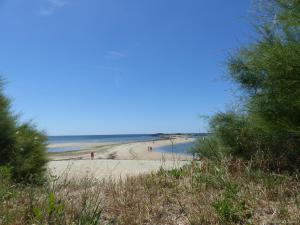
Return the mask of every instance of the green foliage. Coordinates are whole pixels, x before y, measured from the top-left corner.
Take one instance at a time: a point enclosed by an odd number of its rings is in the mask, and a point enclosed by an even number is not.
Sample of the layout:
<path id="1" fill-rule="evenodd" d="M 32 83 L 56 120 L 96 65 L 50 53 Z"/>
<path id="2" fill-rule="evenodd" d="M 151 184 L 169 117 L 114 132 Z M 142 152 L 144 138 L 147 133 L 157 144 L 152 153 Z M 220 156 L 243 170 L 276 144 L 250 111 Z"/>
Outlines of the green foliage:
<path id="1" fill-rule="evenodd" d="M 10 103 L 9 99 L 4 96 L 3 91 L 3 82 L 0 78 L 0 165 L 3 165 L 12 160 L 12 154 L 14 151 L 13 145 L 14 147 L 16 144 L 16 139 L 15 135 L 16 129 L 16 119 L 12 114 L 10 110 Z"/>
<path id="2" fill-rule="evenodd" d="M 7 166 L 0 166 L 0 180 L 10 182 L 12 177 L 11 170 L 12 169 Z"/>
<path id="3" fill-rule="evenodd" d="M 216 211 L 220 217 L 222 222 L 224 223 L 228 222 L 232 222 L 236 223 L 239 222 L 240 218 L 239 220 L 238 210 L 237 210 L 232 202 L 227 200 L 228 199 L 223 199 L 225 200 L 220 200 L 213 203 L 212 206 Z"/>
<path id="4" fill-rule="evenodd" d="M 46 198 L 46 201 L 45 208 L 43 209 L 36 207 L 33 208 L 33 220 L 41 224 L 42 224 L 44 220 L 47 220 L 47 224 L 51 225 L 52 224 L 54 225 L 59 224 L 63 224 L 65 209 L 64 205 L 61 201 L 57 200 L 55 194 L 53 193 L 49 193 Z"/>
<path id="5" fill-rule="evenodd" d="M 184 168 L 181 168 L 177 169 L 173 169 L 169 171 L 168 172 L 169 175 L 177 179 L 184 177 L 186 174 L 186 170 Z"/>
<path id="6" fill-rule="evenodd" d="M 212 118 L 210 123 L 211 131 L 216 136 L 211 140 L 219 152 L 227 153 L 247 159 L 265 159 L 259 163 L 269 169 L 277 170 L 284 169 L 292 171 L 299 170 L 300 160 L 300 2 L 295 0 L 275 0 L 267 2 L 268 7 L 264 12 L 266 20 L 258 21 L 258 40 L 247 46 L 242 47 L 231 56 L 228 61 L 228 69 L 230 78 L 240 87 L 244 101 L 239 112 L 230 111 L 223 113 L 218 113 Z M 200 152 L 207 149 L 207 144 L 201 144 L 196 151 Z"/>
<path id="7" fill-rule="evenodd" d="M 15 158 L 14 162 L 12 163 L 14 170 L 14 176 L 17 180 L 21 180 L 37 182 L 42 182 L 45 176 L 46 169 L 45 166 L 47 162 L 46 149 L 46 141 L 47 139 L 45 135 L 37 130 L 33 125 L 29 124 L 23 124 L 18 127 L 17 134 L 17 144 L 16 146 L 19 151 Z"/>
<path id="8" fill-rule="evenodd" d="M 194 146 L 190 149 L 190 153 L 191 152 L 195 155 L 201 158 L 202 157 L 206 157 L 215 159 L 219 159 L 222 158 L 224 150 L 226 149 L 222 149 L 223 146 L 220 144 L 219 139 L 214 136 L 210 137 L 209 137 L 198 139 Z"/>
<path id="9" fill-rule="evenodd" d="M 239 190 L 239 186 L 235 183 L 231 181 L 224 186 L 225 190 L 224 191 L 219 199 L 212 203 L 212 206 L 215 210 L 219 216 L 222 223 L 227 224 L 243 224 L 251 218 L 251 214 L 248 213 L 247 210 L 246 202 L 242 199 L 238 199 Z"/>
<path id="10" fill-rule="evenodd" d="M 35 128 L 32 124 L 26 123 L 21 124 L 17 121 L 17 117 L 13 115 L 10 109 L 10 100 L 4 95 L 3 82 L 0 80 L 0 166 L 7 166 L 11 168 L 12 178 L 19 182 L 31 182 L 38 183 L 42 182 L 44 178 L 45 166 L 47 162 L 46 151 L 46 136 Z"/>
<path id="11" fill-rule="evenodd" d="M 11 169 L 9 167 L 5 166 L 0 166 L 0 198 L 0 202 L 4 201 L 9 195 L 9 185 L 11 182 L 11 177 L 12 177 L 11 173 Z"/>
<path id="12" fill-rule="evenodd" d="M 93 180 L 82 180 L 77 183 L 66 183 L 49 180 L 41 185 L 17 184 L 10 182 L 5 182 L 0 179 L 0 224 L 7 225 L 16 224 L 26 224 L 30 225 L 34 224 L 61 225 L 70 225 L 68 224 L 84 225 L 111 224 L 103 220 L 103 212 L 102 201 L 100 197 L 100 187 L 97 189 Z"/>

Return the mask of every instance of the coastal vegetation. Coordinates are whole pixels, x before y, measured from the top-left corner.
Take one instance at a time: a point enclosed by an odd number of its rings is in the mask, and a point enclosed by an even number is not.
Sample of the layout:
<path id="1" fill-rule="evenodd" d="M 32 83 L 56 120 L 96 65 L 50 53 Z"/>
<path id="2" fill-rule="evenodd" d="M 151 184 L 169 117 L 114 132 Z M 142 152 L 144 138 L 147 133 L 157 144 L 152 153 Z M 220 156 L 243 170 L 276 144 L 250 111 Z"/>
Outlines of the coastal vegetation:
<path id="1" fill-rule="evenodd" d="M 210 121 L 210 136 L 199 141 L 192 151 L 199 157 L 182 168 L 168 171 L 162 169 L 155 173 L 122 179 L 109 178 L 101 180 L 87 178 L 80 180 L 64 179 L 45 173 L 46 157 L 46 137 L 29 123 L 21 124 L 11 111 L 9 101 L 3 93 L 3 86 L 1 86 L 0 101 L 0 224 L 7 225 L 35 224 L 64 225 L 74 224 L 79 225 L 117 224 L 126 225 L 181 224 L 185 225 L 216 224 L 300 224 L 300 183 L 299 179 L 300 159 L 300 6 L 299 0 L 275 0 L 263 2 L 267 4 L 263 12 L 259 12 L 259 19 L 257 23 L 258 39 L 250 45 L 238 49 L 228 60 L 229 77 L 239 86 L 242 95 L 240 107 L 216 114 Z"/>
<path id="2" fill-rule="evenodd" d="M 181 224 L 185 225 L 216 224 L 300 224 L 300 186 L 299 177 L 295 175 L 271 173 L 256 169 L 251 163 L 231 157 L 227 157 L 220 160 L 204 160 L 200 163 L 194 162 L 182 168 L 169 171 L 162 170 L 157 173 L 117 180 L 113 179 L 100 180 L 94 179 L 70 180 L 58 181 L 56 177 L 50 177 L 48 182 L 41 186 L 13 184 L 8 179 L 7 175 L 5 180 L 2 173 L 0 188 L 0 224 L 7 225 L 40 224 L 67 225 L 71 224 L 90 225 L 106 225 L 110 224 L 133 225 L 143 224 L 148 225 L 158 224 L 175 225 Z"/>
<path id="3" fill-rule="evenodd" d="M 229 79 L 235 83 L 240 89 L 241 97 L 237 107 L 224 112 L 218 113 L 210 119 L 210 129 L 214 135 L 209 139 L 199 142 L 198 146 L 199 154 L 212 155 L 216 156 L 231 155 L 255 162 L 260 168 L 275 171 L 283 171 L 298 172 L 300 168 L 300 46 L 300 2 L 295 0 L 277 0 L 275 1 L 264 1 L 264 11 L 258 12 L 256 29 L 257 33 L 257 40 L 246 46 L 240 48 L 230 56 L 227 63 Z"/>
<path id="4" fill-rule="evenodd" d="M 0 170 L 6 173 L 11 173 L 13 180 L 17 182 L 34 183 L 39 183 L 43 182 L 46 170 L 47 157 L 46 152 L 46 136 L 35 128 L 35 126 L 30 123 L 22 123 L 18 121 L 18 117 L 11 112 L 10 101 L 4 94 L 3 85 L 3 80 L 0 80 L 0 123 L 1 127 L 0 132 Z"/>

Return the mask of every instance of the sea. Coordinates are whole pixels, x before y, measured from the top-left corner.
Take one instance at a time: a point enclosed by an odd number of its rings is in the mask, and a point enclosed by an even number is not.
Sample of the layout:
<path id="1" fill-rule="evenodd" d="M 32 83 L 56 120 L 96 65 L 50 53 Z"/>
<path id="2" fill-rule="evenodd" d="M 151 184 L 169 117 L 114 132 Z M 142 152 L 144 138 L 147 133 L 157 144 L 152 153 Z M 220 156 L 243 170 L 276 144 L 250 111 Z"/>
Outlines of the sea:
<path id="1" fill-rule="evenodd" d="M 57 146 L 61 145 L 62 146 L 66 144 L 69 146 L 61 147 L 48 147 L 48 151 L 51 152 L 59 152 L 74 151 L 81 150 L 80 144 L 85 143 L 83 144 L 104 143 L 102 144 L 109 143 L 122 144 L 134 142 L 145 141 L 152 141 L 162 139 L 159 136 L 151 134 L 127 134 L 125 135 L 87 135 L 65 136 L 49 136 L 48 139 L 48 145 L 53 146 L 53 145 Z"/>
<path id="2" fill-rule="evenodd" d="M 192 155 L 192 152 L 191 154 L 190 149 L 196 144 L 193 142 L 188 142 L 186 143 L 174 144 L 173 146 L 172 144 L 165 146 L 159 147 L 154 149 L 156 152 L 165 153 L 181 154 L 184 155 Z"/>
<path id="3" fill-rule="evenodd" d="M 50 147 L 48 147 L 48 152 L 53 152 L 51 153 L 60 152 L 75 151 L 82 150 L 82 144 L 87 144 L 100 143 L 104 144 L 106 143 L 110 144 L 112 143 L 119 144 L 123 144 L 135 142 L 152 141 L 160 140 L 165 137 L 160 135 L 150 134 L 128 134 L 124 135 L 87 135 L 65 136 L 48 136 L 48 143 Z M 167 146 L 155 148 L 154 151 L 164 153 L 188 154 L 190 154 L 188 150 L 194 145 L 194 142 L 188 142 L 190 143 L 174 144 L 172 147 L 171 143 Z"/>

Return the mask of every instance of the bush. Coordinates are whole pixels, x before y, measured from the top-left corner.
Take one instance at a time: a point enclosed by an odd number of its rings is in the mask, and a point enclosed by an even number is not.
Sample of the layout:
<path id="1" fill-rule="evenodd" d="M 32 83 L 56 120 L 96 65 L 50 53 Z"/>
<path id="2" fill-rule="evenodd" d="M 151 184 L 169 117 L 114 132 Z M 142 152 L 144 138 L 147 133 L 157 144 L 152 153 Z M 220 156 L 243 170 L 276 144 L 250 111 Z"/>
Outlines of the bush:
<path id="1" fill-rule="evenodd" d="M 3 93 L 3 82 L 0 80 L 0 166 L 6 166 L 11 168 L 12 178 L 18 182 L 32 182 L 37 183 L 41 182 L 44 178 L 45 166 L 47 162 L 46 147 L 46 136 L 32 125 L 28 123 L 21 124 L 17 122 L 17 117 L 13 115 L 10 109 L 10 101 Z"/>
<path id="2" fill-rule="evenodd" d="M 209 137 L 198 139 L 194 146 L 189 150 L 192 153 L 196 156 L 200 158 L 203 157 L 205 157 L 218 160 L 222 158 L 226 149 L 223 149 L 223 145 L 219 142 L 219 139 L 214 136 L 210 136 L 212 137 Z"/>
<path id="3" fill-rule="evenodd" d="M 46 143 L 47 139 L 45 135 L 37 130 L 33 125 L 29 124 L 23 124 L 18 127 L 17 134 L 17 143 L 16 148 L 19 150 L 15 157 L 13 162 L 11 162 L 12 167 L 13 165 L 14 176 L 17 180 L 21 181 L 40 182 L 44 180 L 46 170 L 45 166 L 47 162 L 46 149 Z"/>
<path id="4" fill-rule="evenodd" d="M 231 147 L 225 152 L 237 155 L 242 156 L 246 158 L 249 158 L 253 152 L 252 133 L 252 127 L 251 127 L 247 117 L 243 115 L 231 111 L 226 113 L 219 113 L 212 118 L 210 122 L 211 129 L 217 138 L 221 142 L 221 146 L 226 146 Z"/>
<path id="5" fill-rule="evenodd" d="M 249 160 L 254 158 L 260 162 L 263 167 L 274 170 L 283 170 L 296 171 L 300 169 L 300 67 L 300 2 L 292 0 L 274 0 L 269 2 L 269 8 L 263 13 L 265 21 L 258 21 L 258 40 L 250 45 L 241 48 L 232 56 L 228 59 L 228 67 L 230 79 L 234 81 L 240 88 L 244 101 L 242 105 L 241 113 L 230 111 L 223 113 L 219 113 L 212 118 L 210 124 L 211 132 L 214 133 L 216 141 L 212 140 L 214 143 L 218 143 L 218 150 Z M 202 144 L 198 149 L 205 149 L 206 144 Z"/>
<path id="6" fill-rule="evenodd" d="M 9 99 L 6 98 L 3 93 L 3 83 L 1 79 L 0 80 L 0 165 L 2 165 L 6 164 L 11 161 L 13 150 L 14 152 L 14 146 L 16 146 L 16 120 L 15 118 L 10 111 L 10 103 Z"/>

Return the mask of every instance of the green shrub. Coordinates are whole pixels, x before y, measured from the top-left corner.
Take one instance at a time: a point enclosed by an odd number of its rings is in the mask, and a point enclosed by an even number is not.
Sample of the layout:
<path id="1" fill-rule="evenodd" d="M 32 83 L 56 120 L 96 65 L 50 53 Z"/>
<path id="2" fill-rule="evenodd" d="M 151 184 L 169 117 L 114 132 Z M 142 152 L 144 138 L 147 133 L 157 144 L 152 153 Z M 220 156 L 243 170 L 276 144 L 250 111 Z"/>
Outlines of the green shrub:
<path id="1" fill-rule="evenodd" d="M 44 178 L 45 166 L 47 162 L 46 151 L 46 136 L 32 125 L 28 123 L 19 123 L 16 116 L 14 116 L 10 109 L 10 101 L 3 93 L 3 83 L 0 79 L 0 166 L 7 166 L 11 168 L 12 178 L 18 182 L 27 182 L 40 183 Z"/>
<path id="2" fill-rule="evenodd" d="M 46 141 L 47 139 L 45 135 L 37 130 L 33 125 L 29 124 L 23 124 L 18 128 L 17 143 L 16 148 L 18 149 L 18 153 L 14 160 L 11 164 L 13 167 L 13 174 L 14 178 L 20 181 L 42 182 L 45 177 L 46 168 L 45 166 L 47 162 L 46 147 Z"/>
<path id="3" fill-rule="evenodd" d="M 12 114 L 10 110 L 10 103 L 9 99 L 4 96 L 3 91 L 3 82 L 0 78 L 0 166 L 6 164 L 12 160 L 14 149 L 15 151 L 14 146 L 16 146 L 16 119 Z"/>
<path id="4" fill-rule="evenodd" d="M 223 145 L 221 144 L 219 139 L 214 136 L 210 137 L 208 137 L 200 139 L 197 140 L 195 144 L 189 151 L 199 158 L 204 157 L 215 159 L 221 159 L 226 151 L 230 150 L 229 148 L 225 149 Z"/>
<path id="5" fill-rule="evenodd" d="M 205 151 L 210 148 L 209 144 L 213 143 L 214 147 L 225 154 L 228 153 L 248 160 L 253 159 L 258 160 L 258 164 L 268 169 L 296 171 L 300 170 L 300 54 L 300 2 L 293 0 L 274 0 L 267 3 L 268 7 L 264 12 L 260 12 L 266 19 L 258 21 L 258 39 L 249 45 L 240 48 L 228 59 L 228 70 L 230 79 L 236 83 L 240 89 L 243 100 L 239 112 L 230 111 L 223 113 L 218 113 L 211 119 L 210 124 L 211 132 L 216 136 L 207 143 L 202 143 L 198 148 L 198 152 Z"/>

